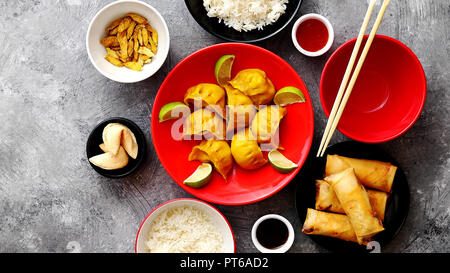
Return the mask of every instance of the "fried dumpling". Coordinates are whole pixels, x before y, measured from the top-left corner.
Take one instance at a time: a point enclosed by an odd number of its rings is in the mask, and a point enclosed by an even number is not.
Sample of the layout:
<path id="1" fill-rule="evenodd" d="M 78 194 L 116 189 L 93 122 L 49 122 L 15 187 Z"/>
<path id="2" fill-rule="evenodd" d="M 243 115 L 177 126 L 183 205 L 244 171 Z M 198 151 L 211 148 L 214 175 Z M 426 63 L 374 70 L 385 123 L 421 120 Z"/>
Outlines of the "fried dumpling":
<path id="1" fill-rule="evenodd" d="M 253 134 L 257 137 L 258 142 L 262 142 L 264 143 L 271 142 L 272 139 L 277 132 L 281 119 L 288 113 L 285 107 L 274 105 L 270 105 L 259 110 L 252 122 L 251 126 L 251 130 Z"/>
<path id="2" fill-rule="evenodd" d="M 227 117 L 227 133 L 230 132 L 234 135 L 234 131 L 243 128 L 248 127 L 256 113 L 256 108 L 250 98 L 237 89 L 234 88 L 230 85 L 225 85 L 224 87 L 226 91 L 227 97 L 227 108 L 228 112 Z"/>
<path id="3" fill-rule="evenodd" d="M 271 80 L 267 76 L 265 72 L 259 69 L 246 69 L 240 71 L 229 83 L 235 88 L 241 91 L 251 99 L 255 106 L 270 104 L 276 92 L 275 88 Z"/>
<path id="4" fill-rule="evenodd" d="M 212 139 L 210 140 L 205 140 L 201 141 L 199 145 L 193 147 L 188 159 L 190 161 L 197 160 L 204 163 L 209 162 L 213 163 L 215 168 L 222 176 L 226 180 L 228 174 L 232 168 L 233 164 L 233 159 L 231 154 L 231 150 L 228 144 L 225 140 L 216 140 Z"/>
<path id="5" fill-rule="evenodd" d="M 214 112 L 207 109 L 200 109 L 193 112 L 185 119 L 183 127 L 183 136 L 191 135 L 194 136 L 203 136 L 207 139 L 225 139 L 225 123 L 223 119 L 218 115 Z"/>
<path id="6" fill-rule="evenodd" d="M 253 105 L 253 103 L 251 99 L 246 95 L 242 92 L 232 86 L 228 84 L 224 86 L 227 96 L 227 105 Z"/>
<path id="7" fill-rule="evenodd" d="M 248 128 L 244 129 L 235 134 L 232 140 L 231 145 L 231 152 L 234 159 L 239 166 L 245 169 L 252 170 L 260 168 L 268 161 L 265 159 L 256 139 Z"/>
<path id="8" fill-rule="evenodd" d="M 208 110 L 215 111 L 224 117 L 225 113 L 226 98 L 224 89 L 218 85 L 214 84 L 206 83 L 201 83 L 191 87 L 187 91 L 184 98 L 185 104 L 192 105 L 194 106 L 194 111 L 201 107 L 203 108 L 208 107 Z M 199 106 L 194 103 L 198 100 Z"/>

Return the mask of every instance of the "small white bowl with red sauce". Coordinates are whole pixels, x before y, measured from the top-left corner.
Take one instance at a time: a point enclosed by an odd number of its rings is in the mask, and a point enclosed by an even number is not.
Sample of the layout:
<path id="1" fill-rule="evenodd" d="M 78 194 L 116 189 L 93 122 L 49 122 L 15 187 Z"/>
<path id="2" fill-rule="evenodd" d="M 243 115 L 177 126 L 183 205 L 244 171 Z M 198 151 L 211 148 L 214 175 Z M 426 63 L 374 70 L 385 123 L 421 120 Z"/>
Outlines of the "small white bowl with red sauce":
<path id="1" fill-rule="evenodd" d="M 327 52 L 330 49 L 334 39 L 334 31 L 330 22 L 323 16 L 315 13 L 311 13 L 302 16 L 296 21 L 292 29 L 292 40 L 295 47 L 303 54 L 307 56 L 314 57 L 320 56 Z"/>

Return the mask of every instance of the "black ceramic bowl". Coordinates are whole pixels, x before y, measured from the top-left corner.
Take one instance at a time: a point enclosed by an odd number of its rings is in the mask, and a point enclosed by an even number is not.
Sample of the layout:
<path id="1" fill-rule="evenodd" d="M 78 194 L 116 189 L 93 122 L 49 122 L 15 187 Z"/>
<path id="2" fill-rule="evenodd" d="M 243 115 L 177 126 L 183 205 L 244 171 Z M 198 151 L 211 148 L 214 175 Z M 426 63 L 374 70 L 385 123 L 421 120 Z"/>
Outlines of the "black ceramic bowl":
<path id="1" fill-rule="evenodd" d="M 374 236 L 373 240 L 379 243 L 382 251 L 384 247 L 396 236 L 402 227 L 406 219 L 409 210 L 410 196 L 409 188 L 405 174 L 396 161 L 376 145 L 349 141 L 336 144 L 327 148 L 326 153 L 323 158 L 313 158 L 305 164 L 301 171 L 294 180 L 297 186 L 296 195 L 296 208 L 302 225 L 305 220 L 307 208 L 315 208 L 315 179 L 322 179 L 324 174 L 327 154 L 336 154 L 349 157 L 376 160 L 388 162 L 398 167 L 393 184 L 392 192 L 388 200 L 385 217 L 383 224 L 385 230 Z M 361 246 L 352 242 L 348 242 L 334 238 L 315 235 L 308 235 L 311 239 L 321 246 L 331 251 L 338 252 L 367 252 L 372 251 L 365 246 Z"/>
<path id="2" fill-rule="evenodd" d="M 118 117 L 114 117 L 116 118 L 111 118 L 104 121 L 99 124 L 93 129 L 88 138 L 86 148 L 87 158 L 103 153 L 99 146 L 103 142 L 102 137 L 103 129 L 110 123 L 118 123 L 122 124 L 130 129 L 135 135 L 138 146 L 138 154 L 136 159 L 129 157 L 129 161 L 127 165 L 121 169 L 111 170 L 106 170 L 98 167 L 89 162 L 93 169 L 102 175 L 111 178 L 120 178 L 128 176 L 136 170 L 142 162 L 144 158 L 146 149 L 145 150 L 146 144 L 145 137 L 142 131 L 135 123 L 130 120 L 124 118 Z"/>
<path id="3" fill-rule="evenodd" d="M 212 17 L 208 17 L 207 12 L 203 4 L 203 0 L 184 0 L 189 11 L 198 24 L 210 33 L 222 39 L 234 42 L 245 42 L 250 43 L 263 40 L 273 36 L 286 27 L 296 14 L 301 6 L 302 0 L 289 0 L 286 6 L 285 14 L 282 14 L 276 22 L 270 25 L 266 26 L 261 30 L 243 31 L 239 32 L 232 28 L 225 25 L 222 21 L 220 24 L 218 18 Z"/>

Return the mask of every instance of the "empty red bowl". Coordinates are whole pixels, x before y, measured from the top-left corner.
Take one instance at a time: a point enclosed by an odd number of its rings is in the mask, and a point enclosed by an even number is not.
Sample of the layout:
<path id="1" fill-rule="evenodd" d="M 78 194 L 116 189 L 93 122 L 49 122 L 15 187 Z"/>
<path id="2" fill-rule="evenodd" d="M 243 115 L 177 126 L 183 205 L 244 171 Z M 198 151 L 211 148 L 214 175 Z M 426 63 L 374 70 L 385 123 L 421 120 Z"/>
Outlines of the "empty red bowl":
<path id="1" fill-rule="evenodd" d="M 345 109 L 338 125 L 338 130 L 350 138 L 358 141 L 370 143 L 379 143 L 394 139 L 408 130 L 418 118 L 424 106 L 426 95 L 426 78 L 421 63 L 412 51 L 402 43 L 395 39 L 387 36 L 377 35 L 366 58 Z M 320 95 L 322 106 L 328 117 L 330 113 L 356 40 L 356 38 L 345 43 L 334 52 L 326 64 L 321 76 Z M 361 47 L 363 48 L 368 36 L 366 36 Z"/>

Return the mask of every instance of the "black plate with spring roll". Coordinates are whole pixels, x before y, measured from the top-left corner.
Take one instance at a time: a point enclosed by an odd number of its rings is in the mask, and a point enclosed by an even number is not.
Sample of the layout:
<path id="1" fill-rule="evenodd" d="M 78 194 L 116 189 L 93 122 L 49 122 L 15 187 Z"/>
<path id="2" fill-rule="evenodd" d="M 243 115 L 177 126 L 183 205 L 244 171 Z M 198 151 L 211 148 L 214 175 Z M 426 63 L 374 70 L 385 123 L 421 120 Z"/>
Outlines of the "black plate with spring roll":
<path id="1" fill-rule="evenodd" d="M 368 246 L 360 245 L 356 243 L 319 235 L 307 235 L 315 242 L 324 248 L 334 252 L 359 252 L 363 253 L 372 252 L 383 252 L 383 248 L 389 244 L 400 231 L 407 217 L 410 200 L 410 193 L 408 183 L 405 174 L 397 162 L 377 145 L 361 143 L 353 141 L 349 141 L 336 144 L 327 148 L 325 156 L 318 159 L 313 155 L 308 159 L 299 174 L 294 179 L 296 186 L 296 207 L 302 227 L 305 221 L 308 208 L 315 209 L 315 199 L 316 191 L 315 180 L 324 178 L 327 154 L 362 159 L 375 160 L 384 162 L 388 162 L 398 167 L 394 179 L 391 192 L 387 201 L 383 224 L 384 230 L 373 237 Z"/>
<path id="2" fill-rule="evenodd" d="M 223 22 L 219 22 L 219 19 L 214 17 L 209 17 L 203 4 L 203 0 L 185 0 L 185 3 L 192 16 L 199 25 L 210 33 L 222 39 L 234 42 L 242 42 L 251 43 L 261 41 L 275 35 L 285 28 L 290 23 L 297 13 L 303 0 L 290 0 L 286 5 L 285 12 L 273 23 L 264 27 L 263 29 L 256 29 L 249 31 L 238 31 L 233 28 L 226 26 Z"/>

